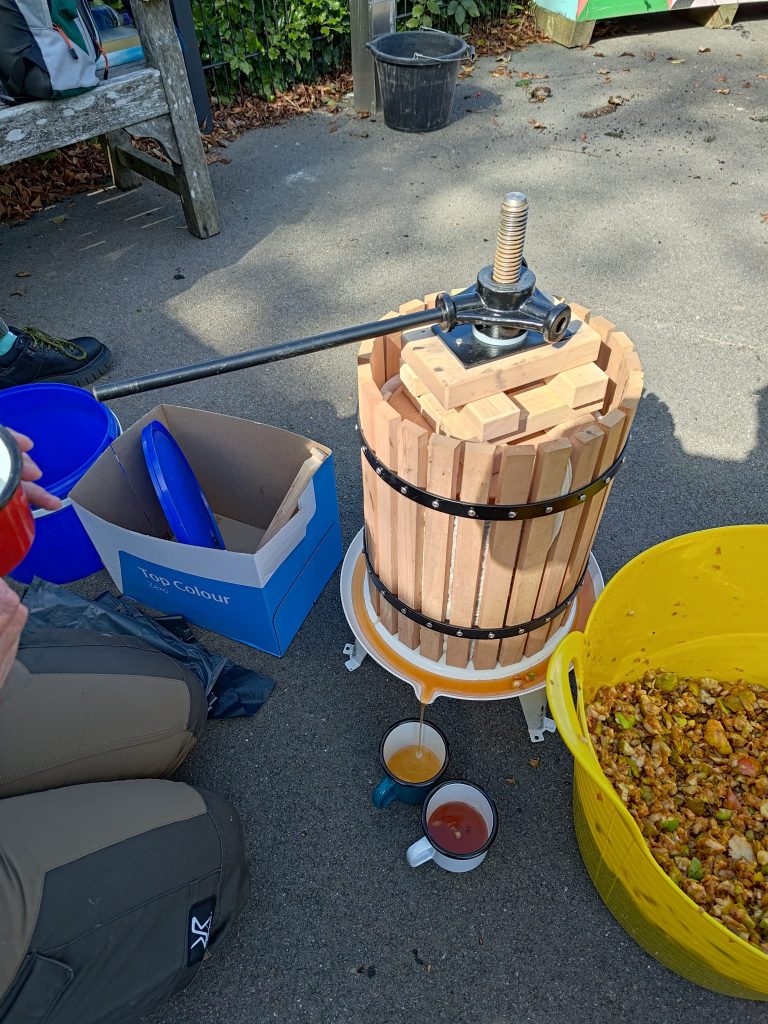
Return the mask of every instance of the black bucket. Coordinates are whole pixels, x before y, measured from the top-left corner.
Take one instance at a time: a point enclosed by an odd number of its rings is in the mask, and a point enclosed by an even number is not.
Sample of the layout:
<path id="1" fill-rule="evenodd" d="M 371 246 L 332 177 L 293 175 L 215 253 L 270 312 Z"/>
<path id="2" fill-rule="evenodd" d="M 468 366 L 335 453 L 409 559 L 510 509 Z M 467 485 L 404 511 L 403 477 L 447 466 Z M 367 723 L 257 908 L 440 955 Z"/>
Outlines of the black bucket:
<path id="1" fill-rule="evenodd" d="M 471 48 L 459 37 L 439 31 L 419 30 L 381 35 L 366 44 L 374 56 L 383 105 L 384 119 L 387 126 L 397 131 L 421 133 L 433 131 L 443 127 L 449 122 L 460 62 Z"/>

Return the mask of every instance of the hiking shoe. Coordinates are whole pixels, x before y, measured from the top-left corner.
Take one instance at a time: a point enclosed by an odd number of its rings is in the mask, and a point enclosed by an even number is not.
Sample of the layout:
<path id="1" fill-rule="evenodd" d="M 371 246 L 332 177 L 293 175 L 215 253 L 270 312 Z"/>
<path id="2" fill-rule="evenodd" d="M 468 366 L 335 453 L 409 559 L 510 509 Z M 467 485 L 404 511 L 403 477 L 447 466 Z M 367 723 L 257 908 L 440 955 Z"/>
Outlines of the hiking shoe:
<path id="1" fill-rule="evenodd" d="M 84 386 L 96 380 L 110 369 L 113 357 L 109 348 L 95 338 L 81 337 L 69 340 L 54 337 L 33 327 L 15 328 L 11 326 L 10 330 L 18 337 L 8 352 L 0 357 L 0 389 L 46 381 Z"/>

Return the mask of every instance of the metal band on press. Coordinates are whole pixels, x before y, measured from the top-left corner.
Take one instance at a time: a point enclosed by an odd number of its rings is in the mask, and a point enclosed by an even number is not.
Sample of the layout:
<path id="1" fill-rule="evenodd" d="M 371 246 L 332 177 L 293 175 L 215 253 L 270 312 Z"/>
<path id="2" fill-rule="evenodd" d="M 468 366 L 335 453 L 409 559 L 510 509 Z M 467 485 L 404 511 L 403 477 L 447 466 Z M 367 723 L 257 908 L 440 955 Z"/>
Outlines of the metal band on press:
<path id="1" fill-rule="evenodd" d="M 527 622 L 496 628 L 481 628 L 473 626 L 461 626 L 429 618 L 411 607 L 405 604 L 386 587 L 374 571 L 364 541 L 363 552 L 370 581 L 383 598 L 400 613 L 425 628 L 448 636 L 472 640 L 499 640 L 526 634 L 546 625 L 565 611 L 577 596 L 584 582 L 588 568 L 588 562 L 572 592 L 551 611 Z"/>
<path id="2" fill-rule="evenodd" d="M 510 520 L 523 521 L 557 514 L 578 506 L 600 493 L 608 486 L 625 462 L 626 445 L 612 465 L 587 486 L 560 496 L 530 503 L 513 505 L 470 503 L 444 497 L 427 491 L 403 479 L 381 462 L 371 448 L 358 424 L 361 442 L 361 452 L 378 477 L 405 497 L 425 507 L 451 515 L 483 521 L 505 521 Z"/>

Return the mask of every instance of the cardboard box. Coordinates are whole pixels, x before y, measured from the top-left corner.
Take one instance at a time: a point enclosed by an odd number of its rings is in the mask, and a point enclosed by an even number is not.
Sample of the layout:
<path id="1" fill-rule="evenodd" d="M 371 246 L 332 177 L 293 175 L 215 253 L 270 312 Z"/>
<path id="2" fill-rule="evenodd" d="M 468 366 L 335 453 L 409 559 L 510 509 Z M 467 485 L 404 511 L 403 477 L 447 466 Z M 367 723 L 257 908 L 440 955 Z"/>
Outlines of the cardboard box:
<path id="1" fill-rule="evenodd" d="M 105 451 L 69 494 L 77 513 L 117 587 L 127 595 L 164 612 L 181 614 L 193 623 L 279 656 L 285 651 L 342 558 L 342 550 L 333 460 L 330 450 L 303 437 L 275 427 L 204 411 L 161 404 L 132 426 Z M 175 543 L 146 468 L 141 441 L 142 427 L 157 418 L 175 437 L 191 465 L 218 520 L 227 551 Z M 297 473 L 313 451 L 316 458 L 313 473 L 298 499 L 298 510 L 264 545 L 262 539 Z"/>

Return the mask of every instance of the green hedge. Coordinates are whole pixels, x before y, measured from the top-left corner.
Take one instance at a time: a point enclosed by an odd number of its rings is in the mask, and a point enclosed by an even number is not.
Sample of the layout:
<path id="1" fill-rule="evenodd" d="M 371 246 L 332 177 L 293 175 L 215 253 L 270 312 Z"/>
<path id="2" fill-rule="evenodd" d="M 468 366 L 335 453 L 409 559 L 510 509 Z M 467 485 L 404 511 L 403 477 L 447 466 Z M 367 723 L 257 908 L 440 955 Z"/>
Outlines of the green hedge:
<path id="1" fill-rule="evenodd" d="M 216 75 L 215 89 L 223 99 L 243 90 L 267 98 L 297 82 L 310 81 L 339 67 L 349 52 L 349 0 L 191 0 L 204 65 L 222 63 L 225 69 L 223 89 L 221 74 Z M 405 9 L 408 18 L 398 22 L 408 28 L 431 27 L 460 34 L 468 32 L 472 20 L 489 15 L 504 15 L 518 6 L 511 0 L 419 0 L 409 3 Z"/>

